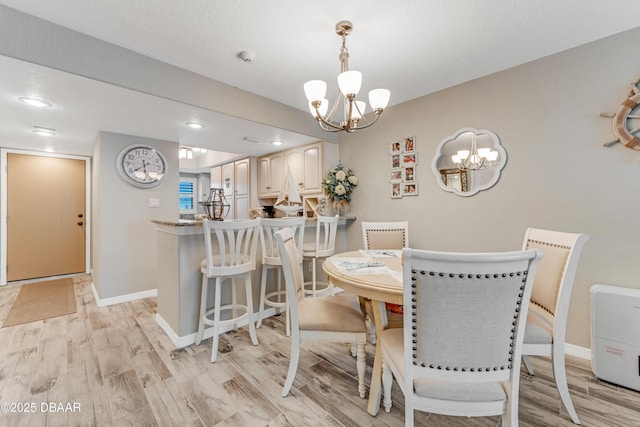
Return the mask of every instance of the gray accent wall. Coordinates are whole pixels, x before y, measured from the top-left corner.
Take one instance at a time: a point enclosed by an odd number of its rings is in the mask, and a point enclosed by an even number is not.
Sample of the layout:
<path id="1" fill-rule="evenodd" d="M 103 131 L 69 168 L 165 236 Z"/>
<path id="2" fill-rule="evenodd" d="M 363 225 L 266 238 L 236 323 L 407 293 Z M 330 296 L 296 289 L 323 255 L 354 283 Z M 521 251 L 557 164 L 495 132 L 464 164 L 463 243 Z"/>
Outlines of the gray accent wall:
<path id="1" fill-rule="evenodd" d="M 590 287 L 597 283 L 640 288 L 640 264 L 638 257 L 640 226 L 637 215 L 640 210 L 640 152 L 618 145 L 605 149 L 601 143 L 614 139 L 611 119 L 599 117 L 599 112 L 615 112 L 629 93 L 629 84 L 640 78 L 640 28 L 623 33 L 389 108 L 374 127 L 353 134 L 341 135 L 340 157 L 344 165 L 354 170 L 359 179 L 359 185 L 352 195 L 352 213 L 359 221 L 348 228 L 349 249 L 357 249 L 361 243 L 360 221 L 408 220 L 410 224 L 410 247 L 448 251 L 503 251 L 520 249 L 526 227 L 533 227 L 572 232 L 583 232 L 590 235 L 579 264 L 569 314 L 567 343 L 590 348 Z M 470 197 L 460 197 L 439 188 L 431 169 L 431 162 L 440 141 L 464 126 L 491 130 L 498 135 L 509 157 L 500 180 L 493 188 Z M 419 156 L 417 170 L 420 196 L 390 199 L 388 143 L 415 134 Z"/>
<path id="2" fill-rule="evenodd" d="M 179 217 L 178 194 L 179 179 L 178 162 L 178 143 L 107 132 L 101 132 L 94 143 L 92 187 L 92 211 L 93 215 L 92 242 L 92 266 L 93 282 L 101 299 L 118 297 L 133 293 L 157 289 L 157 244 L 156 227 L 151 220 L 162 220 L 177 221 Z M 129 184 L 121 177 L 116 168 L 116 159 L 121 150 L 133 144 L 149 145 L 161 151 L 167 162 L 167 174 L 158 186 L 147 189 L 138 188 Z M 160 199 L 160 208 L 149 208 L 149 198 Z"/>

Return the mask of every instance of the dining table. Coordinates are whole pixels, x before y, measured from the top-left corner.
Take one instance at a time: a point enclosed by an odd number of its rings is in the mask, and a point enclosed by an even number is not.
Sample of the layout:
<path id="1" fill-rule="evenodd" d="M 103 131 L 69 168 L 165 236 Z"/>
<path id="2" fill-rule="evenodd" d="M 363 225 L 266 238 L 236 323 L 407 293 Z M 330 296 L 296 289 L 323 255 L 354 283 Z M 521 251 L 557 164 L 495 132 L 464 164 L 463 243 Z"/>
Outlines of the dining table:
<path id="1" fill-rule="evenodd" d="M 376 348 L 369 393 L 368 413 L 375 416 L 379 412 L 382 390 L 381 384 L 382 372 L 382 358 L 380 340 L 381 332 L 388 327 L 387 313 L 385 303 L 403 304 L 402 257 L 402 250 L 360 250 L 335 254 L 324 261 L 322 268 L 332 283 L 345 291 L 371 300 L 373 309 L 373 320 L 376 328 L 378 340 Z"/>

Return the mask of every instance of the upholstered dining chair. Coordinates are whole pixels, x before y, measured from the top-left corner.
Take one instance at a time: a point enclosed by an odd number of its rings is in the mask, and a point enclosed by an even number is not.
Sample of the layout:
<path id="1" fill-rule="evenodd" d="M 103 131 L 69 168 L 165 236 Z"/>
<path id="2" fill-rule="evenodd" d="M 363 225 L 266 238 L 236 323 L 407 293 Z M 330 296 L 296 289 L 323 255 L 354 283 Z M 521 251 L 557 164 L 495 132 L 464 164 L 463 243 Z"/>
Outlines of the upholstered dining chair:
<path id="1" fill-rule="evenodd" d="M 366 363 L 365 358 L 366 328 L 363 316 L 356 298 L 350 295 L 339 295 L 310 298 L 304 298 L 304 282 L 302 269 L 298 261 L 298 250 L 290 229 L 286 228 L 275 233 L 275 237 L 280 251 L 290 312 L 291 326 L 291 352 L 289 368 L 282 393 L 283 398 L 287 396 L 295 379 L 300 353 L 301 342 L 307 340 L 356 343 L 357 350 L 356 359 L 356 364 L 358 376 L 358 390 L 361 398 L 365 397 L 366 389 L 364 380 Z"/>
<path id="2" fill-rule="evenodd" d="M 200 344 L 205 332 L 205 324 L 213 327 L 211 363 L 216 362 L 221 327 L 230 324 L 235 325 L 246 319 L 248 323 L 251 341 L 254 345 L 258 344 L 253 316 L 252 289 L 251 275 L 256 268 L 256 256 L 261 218 L 252 220 L 230 221 L 221 221 L 203 220 L 203 224 L 205 248 L 205 257 L 201 263 L 202 279 L 198 330 L 196 336 L 196 345 Z M 237 303 L 236 288 L 238 279 L 245 283 L 246 304 Z M 214 297 L 213 308 L 208 308 L 208 292 L 209 282 L 211 278 L 215 279 Z M 230 285 L 231 300 L 229 304 L 222 305 L 222 289 L 224 284 Z M 221 319 L 221 312 L 232 309 L 231 318 Z M 238 311 L 242 310 L 243 314 L 237 315 Z"/>
<path id="3" fill-rule="evenodd" d="M 363 247 L 365 250 L 374 249 L 402 249 L 408 246 L 409 236 L 408 221 L 390 222 L 369 222 L 363 221 L 361 224 L 362 229 Z"/>
<path id="4" fill-rule="evenodd" d="M 407 221 L 387 222 L 371 222 L 363 221 L 361 224 L 362 229 L 363 247 L 366 250 L 386 249 L 391 250 L 400 250 L 409 246 L 409 227 Z M 394 304 L 386 303 L 386 310 L 389 327 L 402 327 L 402 306 Z M 361 304 L 366 315 L 371 344 L 376 344 L 376 333 L 375 326 L 372 320 L 373 316 L 372 301 L 362 298 Z"/>
<path id="5" fill-rule="evenodd" d="M 379 343 L 382 355 L 382 378 L 385 410 L 389 413 L 391 406 L 391 384 L 394 376 L 405 397 L 405 425 L 413 426 L 415 410 L 454 416 L 502 416 L 502 427 L 518 425 L 518 412 L 519 375 L 526 317 L 537 263 L 542 254 L 541 250 L 533 250 L 499 253 L 449 253 L 407 249 L 403 249 L 404 317 L 405 329 L 387 329 L 381 332 Z"/>
<path id="6" fill-rule="evenodd" d="M 335 253 L 335 243 L 339 216 L 318 216 L 316 220 L 315 237 L 313 241 L 304 243 L 302 248 L 303 258 L 311 263 L 311 282 L 306 282 L 303 287 L 305 295 L 309 295 L 313 296 L 322 295 L 333 294 L 333 286 L 329 281 L 325 282 L 318 282 L 316 273 L 317 269 L 317 260 L 331 256 Z"/>
<path id="7" fill-rule="evenodd" d="M 304 240 L 305 222 L 305 217 L 292 217 L 290 218 L 263 218 L 261 224 L 261 232 L 260 236 L 262 257 L 261 288 L 258 318 L 256 327 L 260 329 L 265 313 L 266 306 L 274 307 L 277 309 L 284 309 L 286 318 L 286 335 L 290 336 L 290 326 L 288 305 L 286 302 L 286 290 L 282 288 L 281 271 L 282 264 L 277 244 L 273 234 L 284 228 L 291 228 L 298 250 L 299 263 L 303 262 L 302 251 L 302 245 Z M 267 294 L 266 291 L 267 279 L 269 270 L 274 270 L 274 276 L 277 272 L 277 290 L 271 292 Z"/>
<path id="8" fill-rule="evenodd" d="M 585 234 L 578 234 L 531 228 L 527 228 L 522 249 L 541 249 L 545 254 L 539 265 L 534 283 L 524 339 L 523 357 L 525 366 L 530 374 L 535 374 L 527 355 L 551 356 L 553 373 L 557 389 L 564 406 L 575 424 L 581 424 L 572 402 L 568 387 L 565 368 L 565 340 L 568 311 L 574 279 L 580 255 L 589 237 Z"/>

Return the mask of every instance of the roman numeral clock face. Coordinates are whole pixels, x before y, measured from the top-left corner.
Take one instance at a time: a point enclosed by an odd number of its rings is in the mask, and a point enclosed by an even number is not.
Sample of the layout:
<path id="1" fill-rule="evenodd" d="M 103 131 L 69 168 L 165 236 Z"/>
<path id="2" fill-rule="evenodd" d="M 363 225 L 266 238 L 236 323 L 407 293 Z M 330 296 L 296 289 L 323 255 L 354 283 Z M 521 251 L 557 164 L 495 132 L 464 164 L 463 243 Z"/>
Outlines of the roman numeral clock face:
<path id="1" fill-rule="evenodd" d="M 164 156 L 156 149 L 152 147 L 144 145 L 134 145 L 124 149 L 119 153 L 117 161 L 117 169 L 121 176 L 129 183 L 135 186 L 143 188 L 154 187 L 160 183 L 166 173 L 166 162 Z"/>

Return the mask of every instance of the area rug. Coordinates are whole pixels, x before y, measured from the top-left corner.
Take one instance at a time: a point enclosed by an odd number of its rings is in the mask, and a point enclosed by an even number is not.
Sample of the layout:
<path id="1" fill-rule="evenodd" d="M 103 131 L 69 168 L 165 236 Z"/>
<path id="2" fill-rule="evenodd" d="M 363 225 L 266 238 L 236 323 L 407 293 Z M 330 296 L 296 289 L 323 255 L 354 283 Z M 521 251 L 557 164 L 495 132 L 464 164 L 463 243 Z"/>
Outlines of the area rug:
<path id="1" fill-rule="evenodd" d="M 30 283 L 23 285 L 4 322 L 2 327 L 6 327 L 51 318 L 73 313 L 76 313 L 76 304 L 72 279 L 66 278 L 48 281 Z"/>

